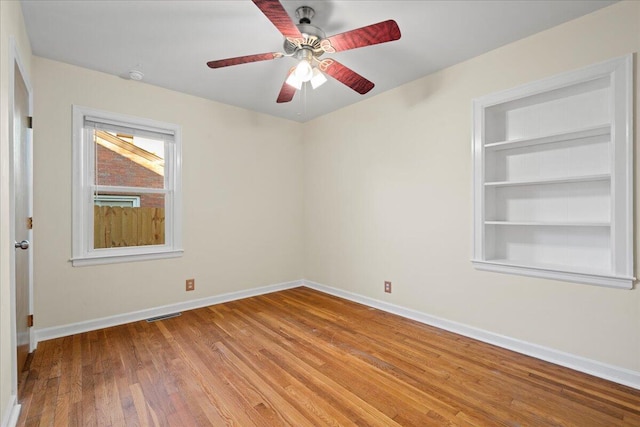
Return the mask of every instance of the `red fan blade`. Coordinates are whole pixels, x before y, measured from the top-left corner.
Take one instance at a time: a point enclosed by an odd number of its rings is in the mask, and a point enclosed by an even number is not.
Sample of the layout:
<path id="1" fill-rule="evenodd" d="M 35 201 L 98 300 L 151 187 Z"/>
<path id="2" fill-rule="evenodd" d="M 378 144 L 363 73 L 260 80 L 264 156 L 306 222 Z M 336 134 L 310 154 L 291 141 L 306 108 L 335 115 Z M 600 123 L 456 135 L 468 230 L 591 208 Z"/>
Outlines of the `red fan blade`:
<path id="1" fill-rule="evenodd" d="M 260 61 L 271 60 L 283 57 L 284 55 L 281 53 L 276 52 L 274 53 L 267 53 L 244 56 L 219 60 L 211 61 L 207 62 L 207 65 L 211 68 L 218 68 L 248 63 Z"/>
<path id="2" fill-rule="evenodd" d="M 273 24 L 285 37 L 295 39 L 300 39 L 303 37 L 295 24 L 291 19 L 280 2 L 277 0 L 252 0 L 254 3 Z"/>
<path id="3" fill-rule="evenodd" d="M 289 76 L 293 71 L 296 68 L 294 67 L 289 70 L 289 71 L 282 86 L 281 90 L 277 99 L 277 103 L 281 103 L 290 102 L 293 98 L 296 92 L 296 88 L 286 83 L 286 81 Z"/>
<path id="4" fill-rule="evenodd" d="M 330 53 L 343 51 L 383 43 L 400 39 L 401 35 L 400 30 L 396 22 L 392 20 L 382 22 L 329 37 L 321 41 L 321 47 L 325 52 Z"/>
<path id="5" fill-rule="evenodd" d="M 319 69 L 357 92 L 364 95 L 374 87 L 374 83 L 373 83 L 349 68 L 332 59 L 327 58 L 321 61 L 318 66 Z"/>

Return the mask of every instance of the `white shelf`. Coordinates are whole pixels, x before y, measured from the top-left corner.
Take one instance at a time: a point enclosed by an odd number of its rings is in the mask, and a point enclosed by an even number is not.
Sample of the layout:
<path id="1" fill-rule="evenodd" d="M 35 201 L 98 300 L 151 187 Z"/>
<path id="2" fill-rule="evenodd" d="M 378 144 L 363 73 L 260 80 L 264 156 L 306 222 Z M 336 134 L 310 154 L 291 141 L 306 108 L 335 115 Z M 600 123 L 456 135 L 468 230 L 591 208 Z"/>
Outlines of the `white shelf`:
<path id="1" fill-rule="evenodd" d="M 473 266 L 480 270 L 630 289 L 634 283 L 633 208 L 633 137 L 632 132 L 633 66 L 632 55 L 622 57 L 474 100 L 473 156 L 474 182 L 474 225 Z"/>
<path id="2" fill-rule="evenodd" d="M 534 138 L 526 138 L 490 143 L 485 144 L 485 149 L 499 150 L 519 148 L 535 145 L 539 145 L 551 143 L 563 142 L 597 136 L 609 135 L 611 127 L 609 123 L 601 125 L 588 127 L 567 132 L 563 132 Z"/>
<path id="3" fill-rule="evenodd" d="M 493 259 L 491 260 L 472 260 L 474 267 L 480 270 L 497 272 L 499 273 L 514 274 L 573 282 L 590 284 L 608 287 L 626 289 L 632 289 L 636 278 L 632 276 L 618 275 L 612 275 L 610 270 L 598 269 L 551 264 L 533 263 L 503 259 Z"/>
<path id="4" fill-rule="evenodd" d="M 563 271 L 571 273 L 578 273 L 601 276 L 609 276 L 610 271 L 603 269 L 577 267 L 573 267 L 565 265 L 546 263 L 536 263 L 503 259 L 492 259 L 490 260 L 485 260 L 486 263 L 491 264 L 496 264 L 508 266 L 525 267 L 551 271 Z"/>
<path id="5" fill-rule="evenodd" d="M 571 177 L 551 178 L 546 178 L 517 181 L 502 181 L 486 182 L 483 184 L 487 187 L 496 187 L 521 186 L 555 184 L 572 183 L 584 182 L 603 181 L 609 180 L 611 178 L 610 174 L 595 174 L 593 175 L 588 175 Z"/>
<path id="6" fill-rule="evenodd" d="M 577 222 L 573 223 L 569 222 L 543 222 L 521 221 L 485 221 L 485 225 L 513 226 L 538 226 L 561 227 L 609 227 L 612 225 L 608 222 Z"/>

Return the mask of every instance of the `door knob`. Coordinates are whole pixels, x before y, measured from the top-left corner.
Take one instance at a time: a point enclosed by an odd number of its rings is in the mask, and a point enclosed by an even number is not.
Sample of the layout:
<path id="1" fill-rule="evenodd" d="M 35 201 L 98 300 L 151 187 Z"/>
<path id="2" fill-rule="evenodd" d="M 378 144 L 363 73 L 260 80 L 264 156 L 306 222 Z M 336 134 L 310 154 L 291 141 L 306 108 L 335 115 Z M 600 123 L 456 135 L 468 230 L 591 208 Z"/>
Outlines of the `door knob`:
<path id="1" fill-rule="evenodd" d="M 28 240 L 24 240 L 20 242 L 15 242 L 15 248 L 19 248 L 23 250 L 25 250 L 29 248 L 30 243 Z"/>

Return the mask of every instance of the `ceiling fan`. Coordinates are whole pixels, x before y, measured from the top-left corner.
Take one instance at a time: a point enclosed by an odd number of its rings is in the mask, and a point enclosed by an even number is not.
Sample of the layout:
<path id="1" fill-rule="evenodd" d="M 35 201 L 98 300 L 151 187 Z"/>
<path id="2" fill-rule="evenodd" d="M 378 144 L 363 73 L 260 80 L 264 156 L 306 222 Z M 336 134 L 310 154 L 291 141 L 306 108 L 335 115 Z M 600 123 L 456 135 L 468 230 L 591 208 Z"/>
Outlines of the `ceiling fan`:
<path id="1" fill-rule="evenodd" d="M 314 89 L 326 82 L 325 73 L 361 94 L 367 94 L 375 84 L 332 58 L 319 58 L 325 53 L 333 53 L 398 40 L 401 36 L 400 29 L 395 21 L 389 20 L 349 31 L 329 37 L 319 28 L 310 23 L 315 13 L 311 7 L 301 6 L 296 11 L 296 16 L 299 20 L 299 25 L 294 23 L 278 0 L 251 0 L 284 36 L 284 52 L 272 52 L 211 61 L 206 64 L 212 69 L 260 61 L 278 59 L 284 57 L 293 57 L 300 62 L 290 69 L 280 91 L 277 103 L 291 102 L 297 90 L 301 89 L 303 83 L 309 82 Z"/>

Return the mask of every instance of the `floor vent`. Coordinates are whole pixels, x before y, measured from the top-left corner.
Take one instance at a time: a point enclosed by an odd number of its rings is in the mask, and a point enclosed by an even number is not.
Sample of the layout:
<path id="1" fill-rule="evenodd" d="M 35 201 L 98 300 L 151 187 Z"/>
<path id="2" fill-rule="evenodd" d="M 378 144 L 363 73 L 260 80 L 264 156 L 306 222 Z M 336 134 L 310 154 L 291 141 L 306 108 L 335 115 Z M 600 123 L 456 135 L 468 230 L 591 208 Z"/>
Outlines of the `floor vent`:
<path id="1" fill-rule="evenodd" d="M 181 316 L 182 313 L 180 312 L 176 312 L 178 313 L 174 313 L 158 316 L 146 319 L 146 321 L 150 323 L 153 322 L 167 319 L 176 317 Z"/>

